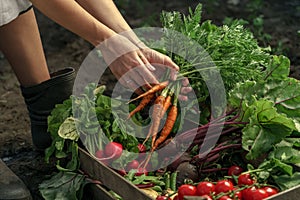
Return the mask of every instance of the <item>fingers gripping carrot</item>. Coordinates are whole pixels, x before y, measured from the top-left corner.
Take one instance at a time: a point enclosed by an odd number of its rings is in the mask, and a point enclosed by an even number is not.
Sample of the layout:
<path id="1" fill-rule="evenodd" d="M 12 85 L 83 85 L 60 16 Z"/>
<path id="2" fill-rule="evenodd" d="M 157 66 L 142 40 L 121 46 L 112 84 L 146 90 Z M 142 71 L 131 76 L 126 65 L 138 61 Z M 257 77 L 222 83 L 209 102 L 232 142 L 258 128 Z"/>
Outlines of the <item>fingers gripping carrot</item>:
<path id="1" fill-rule="evenodd" d="M 144 97 L 152 93 L 154 93 L 158 91 L 163 90 L 168 85 L 169 81 L 166 81 L 162 82 L 154 86 L 150 89 L 137 97 L 129 101 L 128 103 L 132 102 L 136 100 Z"/>
<path id="2" fill-rule="evenodd" d="M 127 118 L 127 119 L 131 118 L 134 114 L 140 111 L 148 105 L 154 97 L 155 95 L 155 93 L 152 93 L 144 97 L 143 98 L 136 108 L 130 112 Z"/>

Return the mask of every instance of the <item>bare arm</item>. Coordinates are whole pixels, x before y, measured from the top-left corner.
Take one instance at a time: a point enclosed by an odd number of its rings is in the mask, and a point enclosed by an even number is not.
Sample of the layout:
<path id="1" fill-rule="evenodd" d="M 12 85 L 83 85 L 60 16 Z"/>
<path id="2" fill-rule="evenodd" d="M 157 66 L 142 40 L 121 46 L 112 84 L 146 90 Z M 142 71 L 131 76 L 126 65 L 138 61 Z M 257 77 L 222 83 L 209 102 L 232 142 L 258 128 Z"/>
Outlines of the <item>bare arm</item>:
<path id="1" fill-rule="evenodd" d="M 75 1 L 73 0 L 55 0 L 47 1 L 35 0 L 31 0 L 34 6 L 47 16 L 59 24 L 76 34 L 83 38 L 95 46 L 104 40 L 107 39 L 116 34 L 115 32 L 105 25 L 98 20 L 90 14 Z"/>
<path id="2" fill-rule="evenodd" d="M 121 33 L 126 34 L 125 36 L 131 41 L 136 44 L 140 42 L 140 41 L 136 35 L 131 31 L 131 27 L 130 26 L 123 17 L 116 6 L 112 0 L 76 0 L 80 5 L 98 20 L 113 30 L 117 33 Z"/>

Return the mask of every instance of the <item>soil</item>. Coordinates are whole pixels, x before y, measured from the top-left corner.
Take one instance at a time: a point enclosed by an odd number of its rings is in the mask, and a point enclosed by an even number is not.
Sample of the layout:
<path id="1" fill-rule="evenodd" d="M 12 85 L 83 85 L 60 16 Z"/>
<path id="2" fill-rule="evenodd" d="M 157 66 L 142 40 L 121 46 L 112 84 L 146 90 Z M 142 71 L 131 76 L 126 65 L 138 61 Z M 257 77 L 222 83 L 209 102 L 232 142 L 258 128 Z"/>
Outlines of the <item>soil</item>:
<path id="1" fill-rule="evenodd" d="M 0 156 L 6 163 L 24 182 L 32 193 L 33 199 L 42 199 L 38 191 L 38 185 L 53 172 L 55 171 L 54 165 L 45 164 L 43 157 L 43 153 L 36 150 L 32 144 L 30 132 L 30 122 L 24 101 L 21 95 L 18 82 L 9 64 L 2 54 L 0 54 L 0 152 Z M 208 1 L 202 1 L 203 7 L 203 19 L 209 19 L 217 24 L 221 24 L 225 17 L 245 19 L 251 19 L 256 16 L 262 16 L 264 20 L 263 33 L 270 34 L 271 38 L 268 44 L 278 51 L 283 53 L 289 57 L 291 61 L 291 76 L 300 79 L 300 4 L 299 0 L 291 0 L 281 1 L 277 0 L 259 1 L 250 1 L 263 3 L 256 7 L 247 0 L 220 0 Z M 50 71 L 69 66 L 71 66 L 77 69 L 91 49 L 91 45 L 82 39 L 58 25 L 41 14 L 40 12 L 36 11 L 39 26 Z M 149 26 L 160 26 L 159 21 L 159 15 L 162 10 L 175 10 L 186 13 L 189 7 L 193 8 L 199 1 L 150 1 L 146 0 L 140 1 L 121 1 L 115 1 L 128 22 L 132 27 Z M 115 78 L 109 73 L 104 80 L 104 84 L 109 84 L 110 80 Z"/>

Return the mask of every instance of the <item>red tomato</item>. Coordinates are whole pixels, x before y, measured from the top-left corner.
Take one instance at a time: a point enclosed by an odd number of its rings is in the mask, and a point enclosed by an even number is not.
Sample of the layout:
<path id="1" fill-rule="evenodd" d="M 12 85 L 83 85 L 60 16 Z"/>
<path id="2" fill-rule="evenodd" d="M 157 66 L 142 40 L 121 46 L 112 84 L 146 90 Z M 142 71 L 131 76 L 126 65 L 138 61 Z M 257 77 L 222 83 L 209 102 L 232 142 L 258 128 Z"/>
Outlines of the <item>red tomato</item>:
<path id="1" fill-rule="evenodd" d="M 234 188 L 234 186 L 232 182 L 228 180 L 220 180 L 216 183 L 215 187 L 215 190 L 216 194 L 223 193 L 221 192 L 225 193 L 233 190 Z"/>
<path id="2" fill-rule="evenodd" d="M 234 198 L 236 200 L 241 200 L 242 198 L 242 192 L 240 191 L 234 191 L 237 189 L 234 189 L 233 199 Z"/>
<path id="3" fill-rule="evenodd" d="M 278 193 L 278 190 L 276 188 L 268 186 L 264 187 L 261 189 L 265 190 L 268 195 L 269 196 L 270 196 L 274 195 Z"/>
<path id="4" fill-rule="evenodd" d="M 212 193 L 213 191 L 214 193 L 215 185 L 211 182 L 207 181 L 203 181 L 199 183 L 198 182 L 197 189 L 197 194 L 200 196 L 204 195 L 208 195 Z"/>
<path id="5" fill-rule="evenodd" d="M 254 187 L 252 188 L 247 188 L 242 190 L 242 199 L 245 200 L 251 200 L 251 191 L 249 190 L 256 189 Z"/>
<path id="6" fill-rule="evenodd" d="M 244 200 L 262 200 L 268 197 L 268 195 L 266 191 L 264 189 L 252 187 L 253 188 L 244 189 L 242 193 L 243 199 Z"/>
<path id="7" fill-rule="evenodd" d="M 233 199 L 226 195 L 221 197 L 217 200 L 233 200 Z"/>
<path id="8" fill-rule="evenodd" d="M 239 167 L 241 166 L 234 165 L 232 166 L 228 169 L 228 175 L 231 176 L 235 175 L 236 176 L 240 175 L 243 171 L 243 168 Z"/>
<path id="9" fill-rule="evenodd" d="M 166 196 L 160 196 L 162 195 L 158 196 L 157 196 L 156 200 L 170 200 L 172 199 Z"/>
<path id="10" fill-rule="evenodd" d="M 238 185 L 253 185 L 255 183 L 254 178 L 253 180 L 251 176 L 248 172 L 247 174 L 240 174 L 238 178 Z"/>
<path id="11" fill-rule="evenodd" d="M 179 200 L 183 200 L 183 197 L 186 196 L 196 196 L 197 192 L 197 190 L 196 186 L 190 185 L 188 184 L 185 184 L 181 185 L 178 189 L 178 194 Z"/>
<path id="12" fill-rule="evenodd" d="M 177 195 L 175 195 L 173 199 L 174 200 L 179 200 L 179 196 Z"/>

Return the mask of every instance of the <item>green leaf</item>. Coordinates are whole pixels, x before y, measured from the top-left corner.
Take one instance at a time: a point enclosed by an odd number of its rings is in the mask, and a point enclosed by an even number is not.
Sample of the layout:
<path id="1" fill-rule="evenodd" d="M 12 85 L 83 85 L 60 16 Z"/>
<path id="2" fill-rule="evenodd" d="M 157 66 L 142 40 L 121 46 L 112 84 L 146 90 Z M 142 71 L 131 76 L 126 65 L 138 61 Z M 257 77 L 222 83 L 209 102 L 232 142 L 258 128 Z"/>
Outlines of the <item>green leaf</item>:
<path id="1" fill-rule="evenodd" d="M 274 55 L 272 60 L 266 71 L 265 70 L 266 75 L 265 79 L 274 79 L 272 78 L 279 79 L 284 79 L 288 77 L 290 73 L 290 60 L 286 57 L 282 55 L 278 56 Z"/>
<path id="2" fill-rule="evenodd" d="M 300 151 L 289 146 L 283 146 L 279 147 L 276 147 L 275 150 L 270 153 L 269 157 L 271 158 L 275 158 L 285 163 L 296 164 L 300 164 Z"/>
<path id="3" fill-rule="evenodd" d="M 79 135 L 77 131 L 77 129 L 75 123 L 75 119 L 72 117 L 67 117 L 64 122 L 60 125 L 58 132 L 58 134 L 61 138 L 68 139 L 76 141 L 79 139 Z"/>
<path id="4" fill-rule="evenodd" d="M 285 174 L 283 175 L 274 175 L 272 176 L 275 182 L 280 188 L 282 190 L 286 190 L 293 187 L 300 185 L 300 172 L 296 172 L 291 176 Z"/>
<path id="5" fill-rule="evenodd" d="M 277 173 L 278 174 L 285 174 L 292 175 L 293 173 L 293 168 L 292 166 L 285 163 L 275 158 L 271 158 L 273 159 L 270 159 L 261 163 L 258 168 L 261 169 L 272 172 L 273 175 Z"/>
<path id="6" fill-rule="evenodd" d="M 77 173 L 71 172 L 60 172 L 55 175 L 51 177 L 51 179 L 43 181 L 39 186 L 39 189 L 42 195 L 45 200 L 51 200 L 55 199 L 66 200 L 75 200 L 79 199 L 77 195 L 87 182 L 85 180 L 85 176 L 82 175 Z"/>
<path id="7" fill-rule="evenodd" d="M 251 113 L 249 120 L 249 122 L 242 131 L 242 145 L 245 150 L 249 151 L 245 158 L 250 160 L 258 158 L 261 155 L 268 152 L 272 147 L 274 145 L 278 143 L 287 136 L 289 136 L 295 128 L 294 122 L 283 114 L 278 113 L 272 102 L 267 100 L 262 99 L 258 100 L 248 107 L 248 112 Z"/>

